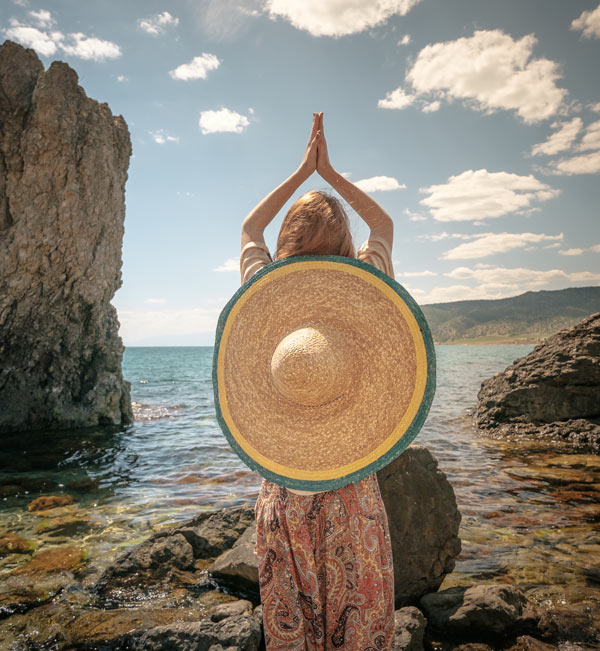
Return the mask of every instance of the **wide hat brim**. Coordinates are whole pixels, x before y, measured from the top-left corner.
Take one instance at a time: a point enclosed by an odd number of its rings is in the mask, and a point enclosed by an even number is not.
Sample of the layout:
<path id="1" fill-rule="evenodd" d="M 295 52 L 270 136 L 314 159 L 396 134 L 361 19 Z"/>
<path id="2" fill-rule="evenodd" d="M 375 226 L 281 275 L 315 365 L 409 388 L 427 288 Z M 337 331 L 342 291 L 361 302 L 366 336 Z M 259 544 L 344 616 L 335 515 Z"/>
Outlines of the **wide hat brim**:
<path id="1" fill-rule="evenodd" d="M 436 376 L 435 353 L 431 332 L 421 310 L 404 286 L 366 262 L 341 256 L 296 256 L 273 262 L 254 274 L 233 296 L 223 310 L 218 321 L 213 362 L 213 381 L 216 415 L 221 428 L 233 450 L 247 466 L 272 482 L 294 489 L 318 491 L 337 489 L 379 470 L 399 456 L 416 437 L 427 417 L 435 391 Z M 280 393 L 272 380 L 271 361 L 278 344 L 290 333 L 313 325 L 338 332 L 352 354 L 351 380 L 340 399 L 320 406 L 299 405 Z"/>

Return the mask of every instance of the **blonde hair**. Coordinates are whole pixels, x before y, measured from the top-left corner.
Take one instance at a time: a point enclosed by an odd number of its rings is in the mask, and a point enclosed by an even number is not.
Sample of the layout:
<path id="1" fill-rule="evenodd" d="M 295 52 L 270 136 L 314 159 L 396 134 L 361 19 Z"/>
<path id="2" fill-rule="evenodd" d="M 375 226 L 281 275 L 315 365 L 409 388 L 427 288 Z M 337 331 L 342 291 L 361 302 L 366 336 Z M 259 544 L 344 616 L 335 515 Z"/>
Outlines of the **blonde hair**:
<path id="1" fill-rule="evenodd" d="M 339 255 L 354 258 L 356 254 L 350 231 L 349 221 L 346 213 L 340 201 L 335 197 L 321 191 L 312 190 L 306 193 L 296 200 L 285 216 L 278 236 L 277 245 L 276 259 L 299 255 Z"/>

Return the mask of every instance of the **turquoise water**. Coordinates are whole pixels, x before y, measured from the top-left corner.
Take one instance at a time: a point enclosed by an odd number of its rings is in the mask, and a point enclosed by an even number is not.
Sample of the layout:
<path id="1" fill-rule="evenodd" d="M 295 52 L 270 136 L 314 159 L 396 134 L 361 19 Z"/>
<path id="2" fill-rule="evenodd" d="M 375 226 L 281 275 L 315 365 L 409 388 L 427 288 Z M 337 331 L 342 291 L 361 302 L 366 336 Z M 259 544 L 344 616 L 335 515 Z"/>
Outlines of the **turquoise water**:
<path id="1" fill-rule="evenodd" d="M 130 382 L 135 421 L 129 428 L 94 429 L 7 436 L 0 443 L 0 531 L 9 530 L 33 539 L 41 546 L 78 541 L 88 547 L 90 564 L 101 569 L 125 548 L 151 535 L 155 531 L 194 517 L 199 511 L 255 503 L 262 477 L 248 469 L 230 449 L 214 415 L 212 380 L 212 347 L 129 347 L 124 350 L 123 375 Z M 437 350 L 437 390 L 426 424 L 414 442 L 428 446 L 453 486 L 462 516 L 460 532 L 462 550 L 453 572 L 445 578 L 442 588 L 482 581 L 517 583 L 538 603 L 565 603 L 581 609 L 590 608 L 600 616 L 600 460 L 597 455 L 575 454 L 547 443 L 498 441 L 478 436 L 472 426 L 471 416 L 482 380 L 496 373 L 532 349 L 531 345 L 438 346 Z M 36 496 L 66 493 L 73 496 L 74 504 L 67 507 L 64 527 L 49 532 L 40 526 L 40 516 L 26 507 Z M 22 561 L 14 554 L 0 562 L 0 576 Z"/>
<path id="2" fill-rule="evenodd" d="M 112 506 L 130 514 L 133 520 L 178 522 L 192 516 L 200 509 L 233 506 L 248 502 L 257 496 L 261 478 L 245 466 L 231 450 L 215 419 L 212 383 L 212 347 L 126 347 L 123 357 L 123 377 L 130 381 L 135 424 L 123 431 L 74 431 L 34 435 L 25 439 L 19 434 L 4 440 L 0 452 L 1 467 L 12 469 L 3 478 L 4 482 L 18 475 L 44 482 L 46 487 L 64 490 L 75 482 L 87 482 L 97 489 L 76 495 L 83 504 Z M 465 437 L 465 412 L 474 405 L 481 380 L 502 369 L 516 358 L 529 352 L 533 346 L 437 346 L 438 386 L 427 422 L 415 441 L 429 446 L 440 462 L 440 466 L 453 472 L 454 466 L 481 473 L 487 454 L 469 432 Z M 21 509 L 32 491 L 3 497 L 4 509 Z"/>

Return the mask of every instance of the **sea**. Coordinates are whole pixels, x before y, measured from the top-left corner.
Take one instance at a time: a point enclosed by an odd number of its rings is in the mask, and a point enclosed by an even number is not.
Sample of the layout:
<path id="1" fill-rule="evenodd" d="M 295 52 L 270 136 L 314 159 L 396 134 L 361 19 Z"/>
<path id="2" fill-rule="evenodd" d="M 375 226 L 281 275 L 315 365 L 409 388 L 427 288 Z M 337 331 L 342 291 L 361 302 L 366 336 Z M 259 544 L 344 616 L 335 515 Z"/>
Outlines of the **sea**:
<path id="1" fill-rule="evenodd" d="M 0 445 L 0 531 L 11 531 L 34 539 L 41 546 L 78 540 L 87 546 L 89 562 L 102 569 L 124 550 L 156 532 L 196 516 L 198 512 L 255 503 L 262 477 L 245 466 L 230 448 L 215 418 L 212 381 L 213 347 L 125 347 L 122 364 L 124 378 L 130 382 L 135 424 L 125 428 L 104 428 L 5 436 Z M 427 421 L 414 442 L 428 447 L 452 486 L 462 518 L 459 533 L 462 549 L 453 572 L 447 575 L 439 589 L 478 582 L 519 584 L 530 599 L 542 605 L 560 604 L 600 615 L 600 456 L 576 452 L 553 443 L 501 441 L 480 436 L 473 427 L 472 416 L 481 382 L 532 350 L 532 345 L 436 345 L 437 389 Z M 39 517 L 26 507 L 39 494 L 72 494 L 79 509 L 87 514 L 88 524 L 49 535 L 39 528 Z M 0 577 L 12 568 L 11 558 L 0 563 Z"/>

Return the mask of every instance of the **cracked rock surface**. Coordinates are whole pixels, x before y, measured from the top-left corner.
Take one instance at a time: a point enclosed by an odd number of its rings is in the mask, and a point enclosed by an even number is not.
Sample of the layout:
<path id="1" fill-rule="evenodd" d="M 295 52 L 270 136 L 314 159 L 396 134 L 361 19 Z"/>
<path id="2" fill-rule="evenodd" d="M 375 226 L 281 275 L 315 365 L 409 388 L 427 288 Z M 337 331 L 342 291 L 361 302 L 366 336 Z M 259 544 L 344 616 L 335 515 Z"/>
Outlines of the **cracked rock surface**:
<path id="1" fill-rule="evenodd" d="M 600 313 L 595 313 L 574 326 L 560 331 L 537 346 L 527 355 L 516 360 L 502 372 L 484 381 L 479 392 L 476 416 L 477 425 L 486 435 L 496 437 L 535 437 L 564 442 L 578 449 L 585 449 L 596 453 L 600 453 Z"/>
<path id="2" fill-rule="evenodd" d="M 7 40 L 0 47 L 0 334 L 0 432 L 127 424 L 133 422 L 129 383 L 123 379 L 121 365 L 123 349 L 116 310 L 109 302 L 122 283 L 121 274 L 127 171 L 132 150 L 128 128 L 122 116 L 113 116 L 108 105 L 89 98 L 78 84 L 78 74 L 64 62 L 54 61 L 46 70 L 34 51 Z"/>

